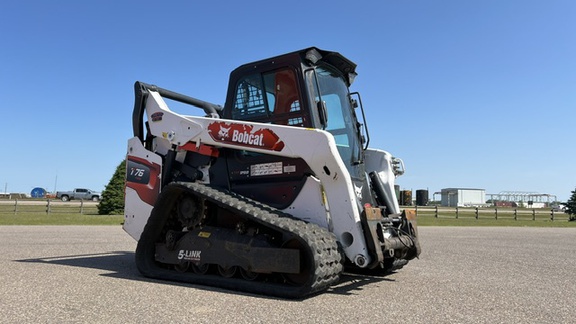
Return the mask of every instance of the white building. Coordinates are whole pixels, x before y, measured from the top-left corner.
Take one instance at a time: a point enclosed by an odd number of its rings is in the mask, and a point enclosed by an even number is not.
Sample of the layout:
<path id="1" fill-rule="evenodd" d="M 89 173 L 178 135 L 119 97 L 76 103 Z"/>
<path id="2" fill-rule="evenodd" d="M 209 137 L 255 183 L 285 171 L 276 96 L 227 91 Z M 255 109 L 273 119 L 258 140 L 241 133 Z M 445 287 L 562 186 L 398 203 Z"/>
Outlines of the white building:
<path id="1" fill-rule="evenodd" d="M 485 189 L 458 188 L 446 188 L 441 190 L 441 205 L 449 207 L 460 207 L 481 206 L 486 205 Z"/>

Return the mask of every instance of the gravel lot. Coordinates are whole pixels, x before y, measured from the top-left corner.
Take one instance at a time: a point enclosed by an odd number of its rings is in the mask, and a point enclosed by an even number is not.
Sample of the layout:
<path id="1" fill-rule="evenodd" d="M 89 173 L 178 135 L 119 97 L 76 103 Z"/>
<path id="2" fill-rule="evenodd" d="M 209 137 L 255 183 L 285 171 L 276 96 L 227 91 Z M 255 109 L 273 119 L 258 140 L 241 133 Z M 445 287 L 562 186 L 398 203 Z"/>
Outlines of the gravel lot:
<path id="1" fill-rule="evenodd" d="M 546 228 L 420 227 L 423 255 L 400 271 L 384 278 L 345 275 L 339 285 L 325 293 L 298 301 L 278 299 L 199 286 L 150 280 L 140 276 L 133 261 L 136 243 L 117 226 L 0 226 L 0 300 L 2 307 L 0 323 L 321 323 L 369 323 L 386 322 L 409 323 L 576 323 L 576 251 L 576 228 Z"/>

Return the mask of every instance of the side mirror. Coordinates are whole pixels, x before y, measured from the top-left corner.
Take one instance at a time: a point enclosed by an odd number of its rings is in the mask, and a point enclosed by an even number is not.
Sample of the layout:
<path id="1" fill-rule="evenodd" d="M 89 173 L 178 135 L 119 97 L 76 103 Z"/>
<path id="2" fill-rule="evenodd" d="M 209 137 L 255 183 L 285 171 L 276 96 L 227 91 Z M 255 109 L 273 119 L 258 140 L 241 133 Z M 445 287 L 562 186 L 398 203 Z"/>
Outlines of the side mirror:
<path id="1" fill-rule="evenodd" d="M 317 104 L 317 108 L 319 115 L 320 121 L 322 125 L 322 126 L 324 130 L 327 126 L 328 117 L 327 114 L 326 102 L 324 101 L 318 101 Z"/>

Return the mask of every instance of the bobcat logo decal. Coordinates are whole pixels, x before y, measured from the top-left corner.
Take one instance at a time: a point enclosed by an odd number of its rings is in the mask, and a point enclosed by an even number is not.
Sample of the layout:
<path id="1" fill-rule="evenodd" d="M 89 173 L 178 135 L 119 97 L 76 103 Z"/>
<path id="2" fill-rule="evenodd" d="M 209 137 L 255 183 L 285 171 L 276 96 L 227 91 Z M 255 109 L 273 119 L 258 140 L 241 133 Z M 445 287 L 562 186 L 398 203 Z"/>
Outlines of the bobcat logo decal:
<path id="1" fill-rule="evenodd" d="M 228 136 L 231 127 L 226 128 L 221 125 L 220 128 L 220 130 L 218 132 L 218 137 L 222 140 L 227 139 L 229 135 Z"/>
<path id="2" fill-rule="evenodd" d="M 254 127 L 249 125 L 237 124 L 217 121 L 208 125 L 208 132 L 212 139 L 218 142 L 249 147 L 253 147 L 268 150 L 281 151 L 284 147 L 284 142 L 280 140 L 278 136 L 272 130 L 265 128 L 254 130 Z"/>

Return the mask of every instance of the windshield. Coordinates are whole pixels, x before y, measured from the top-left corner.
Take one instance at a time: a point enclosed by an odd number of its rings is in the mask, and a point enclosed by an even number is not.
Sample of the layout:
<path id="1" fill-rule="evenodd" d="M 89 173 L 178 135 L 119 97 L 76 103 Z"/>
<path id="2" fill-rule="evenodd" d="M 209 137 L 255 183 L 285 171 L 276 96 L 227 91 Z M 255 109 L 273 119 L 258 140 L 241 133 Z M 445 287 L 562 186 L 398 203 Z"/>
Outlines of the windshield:
<path id="1" fill-rule="evenodd" d="M 316 100 L 321 100 L 325 102 L 327 119 L 326 131 L 330 132 L 335 138 L 336 144 L 341 157 L 351 173 L 353 174 L 351 166 L 356 165 L 361 161 L 361 142 L 359 138 L 358 128 L 355 114 L 350 102 L 349 94 L 347 86 L 344 80 L 338 71 L 328 66 L 318 66 L 316 70 L 317 79 Z"/>

